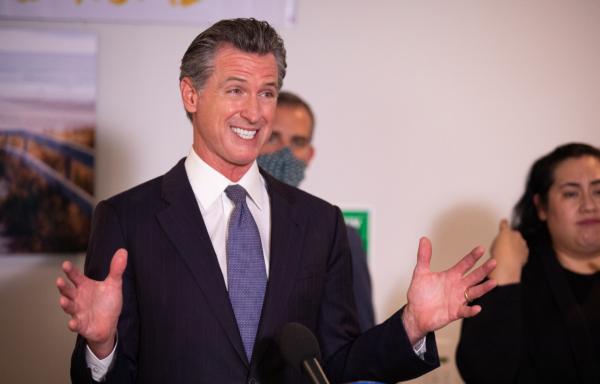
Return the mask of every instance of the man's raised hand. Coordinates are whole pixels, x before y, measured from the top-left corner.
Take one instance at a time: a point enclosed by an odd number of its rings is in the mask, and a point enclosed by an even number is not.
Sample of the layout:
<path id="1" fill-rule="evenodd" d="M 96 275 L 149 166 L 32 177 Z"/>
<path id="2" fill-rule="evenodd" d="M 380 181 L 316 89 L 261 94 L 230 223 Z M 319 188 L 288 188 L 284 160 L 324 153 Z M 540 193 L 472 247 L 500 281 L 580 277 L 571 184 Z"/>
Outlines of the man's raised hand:
<path id="1" fill-rule="evenodd" d="M 432 249 L 430 240 L 423 236 L 420 240 L 417 258 L 417 262 L 408 291 L 408 301 L 403 314 L 403 320 L 406 331 L 412 344 L 423 338 L 427 333 L 441 328 L 453 321 L 462 318 L 474 316 L 482 310 L 479 305 L 469 306 L 470 301 L 481 297 L 496 286 L 494 279 L 480 283 L 495 267 L 496 261 L 491 259 L 471 272 L 467 273 L 484 254 L 483 248 L 476 247 L 451 268 L 441 272 L 431 272 L 430 267 Z"/>
<path id="2" fill-rule="evenodd" d="M 96 281 L 87 277 L 68 260 L 63 263 L 62 268 L 69 281 L 60 277 L 55 281 L 61 296 L 59 302 L 61 307 L 71 318 L 68 323 L 68 328 L 72 331 L 78 333 L 87 340 L 88 345 L 94 354 L 101 359 L 109 355 L 114 347 L 118 320 L 122 306 L 122 277 L 127 264 L 127 250 L 120 249 L 115 252 L 111 262 L 109 273 L 104 281 Z"/>

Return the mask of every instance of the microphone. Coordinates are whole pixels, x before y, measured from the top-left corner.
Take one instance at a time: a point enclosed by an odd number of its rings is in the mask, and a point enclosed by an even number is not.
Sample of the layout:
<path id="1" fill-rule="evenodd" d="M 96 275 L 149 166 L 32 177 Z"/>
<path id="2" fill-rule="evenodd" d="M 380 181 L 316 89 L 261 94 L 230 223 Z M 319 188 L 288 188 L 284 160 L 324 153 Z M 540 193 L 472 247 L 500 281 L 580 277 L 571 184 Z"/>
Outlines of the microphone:
<path id="1" fill-rule="evenodd" d="M 286 361 L 297 370 L 305 373 L 313 384 L 328 384 L 330 383 L 326 377 L 319 362 L 321 355 L 317 340 L 311 331 L 304 326 L 298 323 L 288 323 L 281 330 L 278 341 L 280 349 Z"/>

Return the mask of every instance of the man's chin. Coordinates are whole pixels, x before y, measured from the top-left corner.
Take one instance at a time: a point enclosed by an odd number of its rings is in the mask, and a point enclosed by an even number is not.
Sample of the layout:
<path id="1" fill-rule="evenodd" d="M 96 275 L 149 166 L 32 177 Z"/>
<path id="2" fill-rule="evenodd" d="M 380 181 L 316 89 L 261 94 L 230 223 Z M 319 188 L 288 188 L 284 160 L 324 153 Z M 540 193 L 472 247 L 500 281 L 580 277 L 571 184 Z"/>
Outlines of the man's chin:
<path id="1" fill-rule="evenodd" d="M 256 159 L 258 155 L 255 156 L 254 155 L 250 156 L 241 156 L 243 157 L 238 156 L 229 160 L 228 162 L 231 166 L 242 169 L 246 168 L 246 169 L 250 167 Z"/>
<path id="2" fill-rule="evenodd" d="M 244 166 L 251 165 L 257 158 L 260 154 L 259 149 L 255 148 L 249 149 L 251 148 L 243 148 L 243 150 L 239 150 L 232 154 L 231 158 L 230 156 L 231 163 L 240 166 Z"/>

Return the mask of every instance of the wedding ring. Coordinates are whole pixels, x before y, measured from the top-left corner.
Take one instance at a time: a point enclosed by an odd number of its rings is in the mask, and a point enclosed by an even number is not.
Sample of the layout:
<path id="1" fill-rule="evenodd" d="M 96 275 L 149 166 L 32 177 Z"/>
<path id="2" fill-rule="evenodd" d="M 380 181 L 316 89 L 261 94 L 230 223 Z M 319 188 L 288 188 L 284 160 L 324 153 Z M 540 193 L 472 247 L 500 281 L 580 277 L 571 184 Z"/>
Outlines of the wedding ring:
<path id="1" fill-rule="evenodd" d="M 464 293 L 464 297 L 467 303 L 468 304 L 469 304 L 473 301 L 472 300 L 469 296 L 467 292 L 468 287 L 467 289 L 465 289 Z"/>

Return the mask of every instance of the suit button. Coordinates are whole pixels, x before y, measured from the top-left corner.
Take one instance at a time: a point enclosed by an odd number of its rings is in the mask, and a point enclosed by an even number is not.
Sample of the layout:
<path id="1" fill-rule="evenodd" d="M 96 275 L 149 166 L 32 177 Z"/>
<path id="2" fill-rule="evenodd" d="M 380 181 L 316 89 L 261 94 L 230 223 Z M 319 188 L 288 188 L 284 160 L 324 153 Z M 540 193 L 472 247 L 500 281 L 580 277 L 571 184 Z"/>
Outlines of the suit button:
<path id="1" fill-rule="evenodd" d="M 254 378 L 250 378 L 248 381 L 248 384 L 260 384 L 258 380 Z"/>

